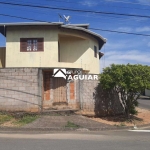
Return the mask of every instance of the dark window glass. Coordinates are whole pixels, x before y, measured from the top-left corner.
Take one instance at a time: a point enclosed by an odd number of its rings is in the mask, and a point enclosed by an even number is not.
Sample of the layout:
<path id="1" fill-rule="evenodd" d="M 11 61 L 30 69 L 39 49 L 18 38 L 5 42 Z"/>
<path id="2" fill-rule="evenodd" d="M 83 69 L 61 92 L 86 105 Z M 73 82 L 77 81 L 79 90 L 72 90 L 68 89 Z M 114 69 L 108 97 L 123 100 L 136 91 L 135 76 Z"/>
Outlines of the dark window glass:
<path id="1" fill-rule="evenodd" d="M 97 48 L 98 47 L 94 46 L 94 57 L 98 58 L 97 57 Z"/>

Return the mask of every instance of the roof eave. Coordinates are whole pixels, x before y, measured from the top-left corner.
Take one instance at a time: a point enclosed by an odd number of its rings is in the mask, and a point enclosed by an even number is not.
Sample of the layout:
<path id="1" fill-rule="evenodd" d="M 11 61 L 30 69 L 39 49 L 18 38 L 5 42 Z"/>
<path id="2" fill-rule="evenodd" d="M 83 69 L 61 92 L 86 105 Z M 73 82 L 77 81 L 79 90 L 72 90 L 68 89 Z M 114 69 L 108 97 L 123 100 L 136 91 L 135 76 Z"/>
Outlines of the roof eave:
<path id="1" fill-rule="evenodd" d="M 18 26 L 31 25 L 62 25 L 65 23 L 61 22 L 51 22 L 53 23 L 47 22 L 19 22 L 15 23 L 0 23 L 0 26 L 5 26 L 3 25 L 8 26 Z"/>

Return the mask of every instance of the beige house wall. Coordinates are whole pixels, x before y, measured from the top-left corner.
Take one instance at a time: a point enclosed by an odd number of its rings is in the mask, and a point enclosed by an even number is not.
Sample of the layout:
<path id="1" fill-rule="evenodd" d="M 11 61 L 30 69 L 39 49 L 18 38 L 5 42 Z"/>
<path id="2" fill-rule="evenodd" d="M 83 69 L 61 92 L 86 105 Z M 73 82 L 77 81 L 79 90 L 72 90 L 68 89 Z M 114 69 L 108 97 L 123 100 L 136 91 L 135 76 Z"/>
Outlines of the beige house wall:
<path id="1" fill-rule="evenodd" d="M 58 61 L 58 42 L 57 30 L 56 28 L 52 28 L 50 33 L 48 27 L 43 28 L 45 29 L 41 29 L 38 27 L 18 27 L 20 28 L 14 27 L 10 27 L 7 29 L 7 33 L 6 50 L 6 67 L 47 67 L 52 66 L 52 65 L 57 63 Z M 20 52 L 20 38 L 42 38 L 40 37 L 44 38 L 44 52 Z"/>
<path id="2" fill-rule="evenodd" d="M 4 47 L 0 47 L 0 68 L 5 68 L 5 56 L 6 48 Z"/>
<path id="3" fill-rule="evenodd" d="M 69 37 L 62 37 L 59 39 L 60 47 L 60 61 L 63 62 L 75 63 L 80 64 L 80 67 L 90 71 L 89 73 L 99 73 L 99 57 L 97 53 L 97 57 L 98 58 L 94 57 L 94 45 L 98 47 L 96 43 L 90 39 L 84 39 L 75 37 L 71 37 L 67 36 Z"/>
<path id="4" fill-rule="evenodd" d="M 96 40 L 87 34 L 81 33 L 83 32 L 78 32 L 71 30 L 63 30 L 53 26 L 35 27 L 36 26 L 27 27 L 21 26 L 23 27 L 18 27 L 14 26 L 16 27 L 8 27 L 7 30 L 6 37 L 7 35 L 6 48 L 6 67 L 52 67 L 57 68 L 55 67 L 64 68 L 83 68 L 83 70 L 89 70 L 89 73 L 98 74 L 99 72 L 99 58 L 97 53 L 97 58 L 94 57 L 94 44 L 98 49 L 98 44 L 97 40 Z M 20 52 L 20 38 L 44 38 L 44 51 L 42 52 Z M 60 63 L 58 60 L 58 40 L 60 43 Z"/>

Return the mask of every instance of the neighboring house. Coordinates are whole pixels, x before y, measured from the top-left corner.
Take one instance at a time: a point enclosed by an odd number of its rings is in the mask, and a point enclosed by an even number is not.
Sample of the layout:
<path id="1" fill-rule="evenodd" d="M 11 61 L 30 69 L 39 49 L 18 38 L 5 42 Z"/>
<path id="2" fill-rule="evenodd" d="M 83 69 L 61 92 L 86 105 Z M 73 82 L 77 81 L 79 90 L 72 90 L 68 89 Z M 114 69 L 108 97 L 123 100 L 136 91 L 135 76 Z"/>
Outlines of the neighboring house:
<path id="1" fill-rule="evenodd" d="M 11 69 L 18 68 L 17 73 L 15 77 L 19 74 L 19 68 L 37 68 L 42 70 L 42 76 L 43 88 L 41 86 L 41 91 L 43 90 L 43 95 L 41 95 L 42 103 L 43 107 L 49 107 L 56 103 L 68 103 L 68 99 L 73 99 L 75 102 L 76 100 L 77 87 L 77 83 L 73 82 L 68 83 L 62 78 L 52 78 L 53 70 L 55 68 L 78 69 L 82 69 L 83 73 L 94 74 L 99 74 L 100 70 L 99 59 L 104 55 L 99 51 L 106 42 L 106 39 L 96 33 L 92 32 L 88 29 L 89 24 L 69 24 L 65 25 L 62 23 L 42 23 L 34 22 L 32 23 L 10 23 L 0 24 L 0 31 L 6 38 L 6 48 L 0 48 L 0 67 L 5 69 L 5 73 L 8 67 L 11 73 Z M 68 98 L 68 91 L 69 93 L 70 98 Z M 67 88 L 69 85 L 69 91 Z"/>
<path id="2" fill-rule="evenodd" d="M 150 97 L 150 90 L 149 89 L 145 89 L 145 91 L 144 95 Z"/>

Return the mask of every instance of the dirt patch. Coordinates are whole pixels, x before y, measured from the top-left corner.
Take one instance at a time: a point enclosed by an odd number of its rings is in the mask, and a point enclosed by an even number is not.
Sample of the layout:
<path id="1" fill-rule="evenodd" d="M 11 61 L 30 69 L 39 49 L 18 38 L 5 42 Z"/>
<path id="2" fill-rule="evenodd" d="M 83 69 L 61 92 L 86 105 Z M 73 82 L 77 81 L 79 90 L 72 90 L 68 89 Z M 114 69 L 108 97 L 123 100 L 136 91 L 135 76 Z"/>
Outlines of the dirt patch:
<path id="1" fill-rule="evenodd" d="M 141 125 L 150 124 L 150 112 L 149 110 L 141 109 L 142 108 L 137 108 L 138 114 L 139 115 L 133 116 L 132 116 L 130 120 L 128 120 L 123 116 L 119 115 L 121 116 L 104 117 L 99 118 L 93 117 L 91 117 L 89 118 L 95 121 L 111 125 L 116 126 L 132 126 L 136 125 L 137 126 Z"/>
<path id="2" fill-rule="evenodd" d="M 1 127 L 19 127 L 19 125 L 18 124 L 14 124 L 15 120 L 15 119 L 10 120 L 12 121 L 8 121 L 2 124 Z"/>

